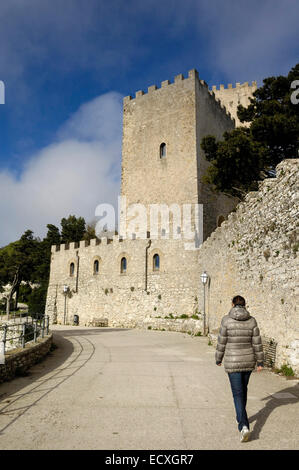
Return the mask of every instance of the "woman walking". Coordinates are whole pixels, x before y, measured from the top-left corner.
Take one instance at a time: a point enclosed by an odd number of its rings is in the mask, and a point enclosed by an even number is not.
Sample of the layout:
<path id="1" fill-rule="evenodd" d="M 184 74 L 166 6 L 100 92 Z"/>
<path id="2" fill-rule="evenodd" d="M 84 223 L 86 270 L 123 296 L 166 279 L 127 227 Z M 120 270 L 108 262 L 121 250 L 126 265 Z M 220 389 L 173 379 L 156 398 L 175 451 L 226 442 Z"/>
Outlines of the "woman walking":
<path id="1" fill-rule="evenodd" d="M 232 308 L 227 315 L 223 317 L 218 338 L 215 358 L 217 366 L 221 366 L 224 356 L 224 368 L 228 375 L 233 396 L 236 413 L 236 418 L 241 442 L 247 442 L 250 436 L 249 425 L 246 409 L 247 397 L 247 388 L 250 376 L 257 362 L 258 373 L 263 369 L 263 348 L 259 330 L 255 318 L 251 316 L 245 307 L 245 300 L 242 296 L 238 295 L 232 299 Z"/>

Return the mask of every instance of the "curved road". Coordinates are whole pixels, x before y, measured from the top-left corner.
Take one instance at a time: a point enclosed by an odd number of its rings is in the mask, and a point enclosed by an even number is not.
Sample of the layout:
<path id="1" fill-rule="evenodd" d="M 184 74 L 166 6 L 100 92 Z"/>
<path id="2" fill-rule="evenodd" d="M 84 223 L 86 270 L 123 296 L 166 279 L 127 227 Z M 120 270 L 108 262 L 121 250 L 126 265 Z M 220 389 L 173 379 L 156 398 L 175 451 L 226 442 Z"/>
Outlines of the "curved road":
<path id="1" fill-rule="evenodd" d="M 55 326 L 53 330 L 56 349 L 42 362 L 31 368 L 28 375 L 0 385 L 0 449 L 179 449 L 299 449 L 299 387 L 298 380 L 288 380 L 265 370 L 261 373 L 253 373 L 250 380 L 247 408 L 251 424 L 252 438 L 249 443 L 240 443 L 236 424 L 232 397 L 227 376 L 222 368 L 214 365 L 214 347 L 208 346 L 206 338 L 192 337 L 183 333 L 121 329 Z"/>

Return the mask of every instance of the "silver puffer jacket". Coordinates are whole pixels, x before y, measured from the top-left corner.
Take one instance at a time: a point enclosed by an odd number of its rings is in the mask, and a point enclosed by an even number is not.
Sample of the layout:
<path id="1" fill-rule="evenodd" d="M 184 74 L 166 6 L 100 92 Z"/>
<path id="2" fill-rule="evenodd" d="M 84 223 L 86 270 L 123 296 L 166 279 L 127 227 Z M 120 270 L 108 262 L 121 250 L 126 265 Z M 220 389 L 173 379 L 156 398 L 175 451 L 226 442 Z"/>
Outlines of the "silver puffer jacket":
<path id="1" fill-rule="evenodd" d="M 245 371 L 251 371 L 255 368 L 255 364 L 259 365 L 263 365 L 264 356 L 262 343 L 258 326 L 255 318 L 251 316 L 244 306 L 237 305 L 230 310 L 228 315 L 224 316 L 221 323 L 218 339 L 215 358 L 217 364 L 221 363 L 224 355 L 224 368 L 227 373 Z"/>

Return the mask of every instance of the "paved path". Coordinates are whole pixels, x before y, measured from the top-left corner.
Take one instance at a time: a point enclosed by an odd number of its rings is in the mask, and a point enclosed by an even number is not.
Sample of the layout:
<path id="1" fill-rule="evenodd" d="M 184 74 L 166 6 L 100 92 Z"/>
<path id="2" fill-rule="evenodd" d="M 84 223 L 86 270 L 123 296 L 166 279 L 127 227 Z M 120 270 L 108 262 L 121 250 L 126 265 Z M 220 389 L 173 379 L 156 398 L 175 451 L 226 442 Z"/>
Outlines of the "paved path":
<path id="1" fill-rule="evenodd" d="M 206 338 L 192 337 L 182 333 L 101 328 L 62 327 L 56 326 L 54 332 L 55 342 L 58 348 L 43 362 L 31 368 L 28 375 L 0 385 L 0 449 L 179 449 L 299 449 L 299 385 L 297 380 L 287 380 L 268 371 L 252 374 L 249 385 L 248 408 L 252 432 L 252 441 L 240 444 L 236 425 L 232 398 L 227 376 L 222 368 L 214 365 L 214 347 L 208 346 Z"/>

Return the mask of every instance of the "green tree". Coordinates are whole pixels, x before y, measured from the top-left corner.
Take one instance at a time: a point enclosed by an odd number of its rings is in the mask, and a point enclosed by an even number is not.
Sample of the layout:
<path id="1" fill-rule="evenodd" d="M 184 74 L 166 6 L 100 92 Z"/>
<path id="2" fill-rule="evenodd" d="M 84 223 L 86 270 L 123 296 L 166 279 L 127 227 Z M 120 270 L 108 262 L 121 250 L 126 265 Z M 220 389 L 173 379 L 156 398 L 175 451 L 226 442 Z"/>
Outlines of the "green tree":
<path id="1" fill-rule="evenodd" d="M 18 300 L 23 303 L 26 303 L 27 305 L 30 296 L 32 292 L 32 287 L 31 287 L 29 282 L 23 284 L 21 284 L 19 290 Z"/>
<path id="2" fill-rule="evenodd" d="M 60 233 L 59 228 L 52 224 L 47 224 L 47 229 L 48 229 L 46 237 L 43 240 L 45 243 L 51 247 L 53 245 L 57 245 L 61 243 L 61 237 Z"/>
<path id="3" fill-rule="evenodd" d="M 84 234 L 83 239 L 87 241 L 89 241 L 92 239 L 97 238 L 96 233 L 96 229 L 95 231 L 97 221 L 92 221 L 86 225 L 85 233 Z"/>
<path id="4" fill-rule="evenodd" d="M 28 298 L 28 310 L 31 315 L 43 315 L 45 312 L 46 298 L 49 280 L 51 256 L 51 249 L 52 245 L 60 244 L 61 240 L 61 236 L 58 228 L 52 224 L 48 224 L 46 229 L 48 229 L 46 237 L 39 243 L 34 255 L 34 269 L 31 278 L 36 285 L 32 290 Z"/>
<path id="5" fill-rule="evenodd" d="M 27 282 L 32 281 L 33 274 L 35 270 L 35 263 L 36 255 L 40 241 L 34 238 L 32 230 L 27 230 L 18 241 L 12 243 L 0 250 L 0 286 L 9 285 L 9 289 L 6 296 L 6 307 L 7 319 L 9 316 L 10 308 L 13 296 L 18 290 L 22 281 L 26 281 Z"/>
<path id="6" fill-rule="evenodd" d="M 291 95 L 294 91 L 291 87 L 292 82 L 299 78 L 299 63 L 286 76 L 270 77 L 263 80 L 263 86 L 257 89 L 250 100 L 250 105 L 246 108 L 238 106 L 238 116 L 242 123 L 250 123 L 249 127 L 239 127 L 229 132 L 225 132 L 221 141 L 217 141 L 214 136 L 205 136 L 202 140 L 201 145 L 207 159 L 211 163 L 203 179 L 204 182 L 212 184 L 217 191 L 222 191 L 232 195 L 241 197 L 248 191 L 257 189 L 257 181 L 266 177 L 274 176 L 276 165 L 285 158 L 297 158 L 299 146 L 299 105 L 291 102 Z"/>
<path id="7" fill-rule="evenodd" d="M 47 225 L 47 234 L 42 241 L 38 238 L 34 238 L 32 230 L 27 230 L 18 241 L 12 243 L 0 249 L 0 290 L 5 286 L 8 286 L 6 298 L 6 311 L 8 319 L 14 293 L 16 295 L 16 306 L 17 308 L 18 292 L 23 300 L 28 302 L 29 312 L 33 314 L 44 314 L 46 301 L 46 297 L 49 279 L 51 256 L 51 246 L 72 241 L 79 241 L 89 237 L 93 237 L 94 232 L 92 226 L 85 230 L 85 220 L 81 217 L 70 216 L 61 220 L 62 234 L 60 234 L 59 228 L 52 224 Z M 26 281 L 26 285 L 21 285 L 22 281 Z"/>
<path id="8" fill-rule="evenodd" d="M 74 242 L 78 242 L 84 238 L 85 230 L 85 221 L 83 217 L 78 217 L 71 215 L 67 218 L 63 218 L 61 221 L 61 242 L 64 243 Z"/>
<path id="9" fill-rule="evenodd" d="M 44 282 L 48 283 L 49 275 L 50 271 L 51 251 L 52 245 L 57 245 L 61 243 L 61 236 L 58 228 L 55 225 L 49 224 L 47 226 L 48 229 L 46 237 L 41 241 L 35 253 L 35 268 L 33 276 L 34 280 L 39 283 Z"/>
<path id="10" fill-rule="evenodd" d="M 47 292 L 48 283 L 46 282 L 42 282 L 39 286 L 35 287 L 32 291 L 28 301 L 28 312 L 31 316 L 35 317 L 33 316 L 39 317 L 44 315 L 45 311 Z"/>

